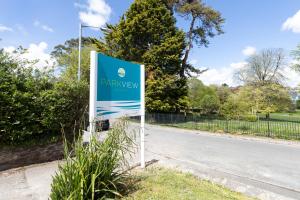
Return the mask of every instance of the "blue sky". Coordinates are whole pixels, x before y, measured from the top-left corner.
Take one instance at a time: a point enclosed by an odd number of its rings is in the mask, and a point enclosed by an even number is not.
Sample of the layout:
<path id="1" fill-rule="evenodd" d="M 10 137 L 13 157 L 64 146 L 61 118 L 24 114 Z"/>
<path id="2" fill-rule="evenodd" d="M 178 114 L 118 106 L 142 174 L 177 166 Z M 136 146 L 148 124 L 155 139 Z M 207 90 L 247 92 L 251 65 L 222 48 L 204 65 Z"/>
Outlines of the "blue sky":
<path id="1" fill-rule="evenodd" d="M 225 34 L 212 39 L 208 49 L 203 47 L 198 48 L 195 46 L 190 57 L 190 62 L 202 67 L 208 67 L 210 70 L 198 78 L 202 80 L 207 84 L 215 83 L 218 84 L 225 82 L 231 85 L 238 84 L 233 80 L 232 75 L 234 70 L 244 65 L 247 56 L 264 48 L 284 48 L 288 57 L 291 50 L 295 49 L 300 40 L 300 0 L 204 0 L 207 4 L 220 11 L 226 20 L 224 27 Z M 54 0 L 48 1 L 28 0 L 24 1 L 16 0 L 2 0 L 0 10 L 0 48 L 12 49 L 20 45 L 31 50 L 31 54 L 28 58 L 37 56 L 43 59 L 50 59 L 48 54 L 55 45 L 62 43 L 66 40 L 71 38 L 78 37 L 78 25 L 80 21 L 93 25 L 102 26 L 105 22 L 112 23 L 117 23 L 120 17 L 128 8 L 133 1 L 131 0 L 77 0 L 73 1 L 69 0 Z M 286 73 L 290 79 L 287 82 L 288 85 L 295 86 L 299 83 L 299 75 L 286 68 Z M 98 37 L 102 34 L 98 31 L 85 29 L 84 36 L 94 36 Z M 183 29 L 187 29 L 186 22 L 182 18 L 178 17 L 178 26 Z M 289 62 L 292 58 L 288 58 Z"/>

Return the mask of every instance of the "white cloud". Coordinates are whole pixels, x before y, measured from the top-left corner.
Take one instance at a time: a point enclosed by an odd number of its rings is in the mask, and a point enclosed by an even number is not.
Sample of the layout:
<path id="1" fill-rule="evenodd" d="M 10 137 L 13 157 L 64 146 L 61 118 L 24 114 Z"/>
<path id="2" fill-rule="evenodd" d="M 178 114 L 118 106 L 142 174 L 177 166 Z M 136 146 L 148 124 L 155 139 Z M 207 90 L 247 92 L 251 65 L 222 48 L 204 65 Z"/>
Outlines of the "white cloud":
<path id="1" fill-rule="evenodd" d="M 240 69 L 244 67 L 249 63 L 246 62 L 240 62 L 236 63 L 232 63 L 231 62 L 230 67 L 237 70 L 238 69 Z"/>
<path id="2" fill-rule="evenodd" d="M 256 48 L 251 46 L 248 46 L 244 49 L 243 49 L 242 53 L 246 56 L 250 56 L 255 54 L 256 52 Z"/>
<path id="3" fill-rule="evenodd" d="M 44 25 L 43 24 L 42 29 L 49 32 L 54 32 L 54 30 L 50 27 L 46 25 Z"/>
<path id="4" fill-rule="evenodd" d="M 296 87 L 299 86 L 300 82 L 300 74 L 293 70 L 290 66 L 286 66 L 283 70 L 283 74 L 286 76 L 287 80 L 285 82 L 288 86 L 292 87 Z"/>
<path id="5" fill-rule="evenodd" d="M 290 30 L 295 33 L 300 33 L 300 10 L 293 16 L 288 18 L 283 24 L 281 29 L 284 31 L 286 31 Z"/>
<path id="6" fill-rule="evenodd" d="M 0 32 L 10 31 L 11 33 L 13 30 L 13 29 L 9 27 L 5 26 L 1 24 L 0 25 Z"/>
<path id="7" fill-rule="evenodd" d="M 45 67 L 47 67 L 55 65 L 56 63 L 55 59 L 52 58 L 50 54 L 46 53 L 46 52 L 48 45 L 46 42 L 41 42 L 38 44 L 33 44 L 35 43 L 30 44 L 25 53 L 20 55 L 21 60 L 22 59 L 25 59 L 29 61 L 35 62 L 34 67 L 35 67 L 41 70 L 45 69 Z M 17 49 L 15 47 L 11 46 L 7 47 L 5 47 L 4 50 L 9 53 L 15 53 L 13 52 Z"/>
<path id="8" fill-rule="evenodd" d="M 292 69 L 292 65 L 296 64 L 300 64 L 300 62 L 296 60 L 290 60 L 288 64 L 283 70 L 283 74 L 286 76 L 287 80 L 285 82 L 288 86 L 292 87 L 296 87 L 300 85 L 300 73 L 295 71 L 296 70 Z"/>
<path id="9" fill-rule="evenodd" d="M 235 86 L 238 84 L 234 81 L 233 77 L 235 70 L 235 68 L 231 66 L 229 67 L 216 68 L 210 69 L 199 76 L 199 78 L 204 84 L 209 85 L 213 84 L 218 85 L 225 83 L 231 86 Z"/>
<path id="10" fill-rule="evenodd" d="M 220 85 L 224 83 L 228 84 L 230 86 L 235 86 L 239 85 L 239 82 L 234 79 L 234 74 L 236 70 L 246 66 L 248 62 L 238 62 L 236 63 L 231 63 L 229 67 L 216 68 L 210 69 L 199 76 L 198 78 L 203 81 L 204 84 L 209 85 L 213 84 Z M 282 71 L 286 78 L 284 82 L 284 84 L 291 87 L 295 87 L 299 85 L 300 83 L 300 74 L 295 71 L 291 69 L 290 65 L 287 65 Z M 293 63 L 297 61 L 292 61 L 289 63 Z"/>
<path id="11" fill-rule="evenodd" d="M 47 25 L 41 23 L 41 22 L 37 20 L 35 21 L 34 22 L 34 26 L 41 28 L 46 31 L 49 32 L 54 32 L 54 30 L 50 27 Z"/>
<path id="12" fill-rule="evenodd" d="M 231 63 L 229 67 L 216 68 L 210 69 L 199 76 L 199 79 L 203 81 L 204 84 L 209 85 L 213 84 L 218 85 L 225 83 L 231 86 L 235 86 L 239 85 L 239 81 L 238 83 L 234 78 L 235 71 L 242 68 L 246 66 L 247 64 L 247 62 L 237 62 L 235 63 Z"/>
<path id="13" fill-rule="evenodd" d="M 106 24 L 109 19 L 110 16 L 112 11 L 110 6 L 104 1 L 106 0 L 88 0 L 88 4 L 86 5 L 84 5 L 76 3 L 74 5 L 82 10 L 79 13 L 79 17 L 82 23 L 83 23 L 89 26 L 102 27 Z"/>
<path id="14" fill-rule="evenodd" d="M 15 53 L 13 52 L 17 49 L 13 46 L 7 46 L 9 47 L 5 47 L 3 48 L 5 52 L 10 53 L 10 54 Z"/>

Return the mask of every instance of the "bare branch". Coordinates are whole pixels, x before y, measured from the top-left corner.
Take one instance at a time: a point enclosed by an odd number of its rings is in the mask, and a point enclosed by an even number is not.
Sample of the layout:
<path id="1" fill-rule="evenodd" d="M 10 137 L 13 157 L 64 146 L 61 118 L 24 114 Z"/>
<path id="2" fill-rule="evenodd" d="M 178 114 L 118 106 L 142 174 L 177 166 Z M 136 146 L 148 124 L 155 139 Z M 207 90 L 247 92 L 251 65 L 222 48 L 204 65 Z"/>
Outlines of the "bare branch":
<path id="1" fill-rule="evenodd" d="M 247 61 L 248 63 L 244 68 L 236 71 L 235 76 L 236 79 L 246 84 L 263 85 L 270 83 L 283 83 L 285 77 L 283 73 L 283 69 L 285 66 L 285 55 L 282 49 L 264 49 L 258 54 L 253 55 L 249 57 Z"/>

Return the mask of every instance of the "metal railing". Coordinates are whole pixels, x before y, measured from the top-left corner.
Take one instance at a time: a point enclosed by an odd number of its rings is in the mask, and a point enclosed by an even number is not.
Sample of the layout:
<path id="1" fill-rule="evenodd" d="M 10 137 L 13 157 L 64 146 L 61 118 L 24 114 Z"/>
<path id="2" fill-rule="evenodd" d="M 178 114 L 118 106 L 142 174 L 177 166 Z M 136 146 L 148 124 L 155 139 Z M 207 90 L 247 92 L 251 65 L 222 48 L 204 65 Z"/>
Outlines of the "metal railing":
<path id="1" fill-rule="evenodd" d="M 300 121 L 293 120 L 295 121 L 280 119 L 259 119 L 259 117 L 256 121 L 238 120 L 228 120 L 216 116 L 206 117 L 206 116 L 187 114 L 189 115 L 170 113 L 172 114 L 158 113 L 146 113 L 146 123 L 156 124 L 175 127 L 189 129 L 206 131 L 217 132 L 223 132 L 228 133 L 261 136 L 274 138 L 291 139 L 296 140 L 300 140 Z"/>

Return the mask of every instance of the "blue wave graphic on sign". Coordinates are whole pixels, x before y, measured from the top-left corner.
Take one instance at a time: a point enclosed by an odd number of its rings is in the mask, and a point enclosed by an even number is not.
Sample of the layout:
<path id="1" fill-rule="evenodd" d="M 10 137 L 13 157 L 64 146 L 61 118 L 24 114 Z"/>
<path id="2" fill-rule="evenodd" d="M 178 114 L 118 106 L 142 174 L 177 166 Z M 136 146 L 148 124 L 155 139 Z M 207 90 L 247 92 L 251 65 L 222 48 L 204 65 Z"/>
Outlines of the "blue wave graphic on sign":
<path id="1" fill-rule="evenodd" d="M 97 107 L 96 112 L 97 110 L 96 116 L 101 119 L 108 119 L 114 117 L 129 116 L 133 116 L 140 115 L 141 104 L 140 101 L 99 101 L 101 102 L 97 102 L 96 109 Z"/>

